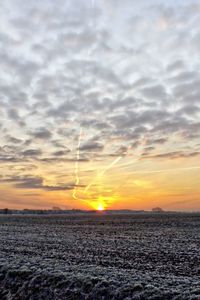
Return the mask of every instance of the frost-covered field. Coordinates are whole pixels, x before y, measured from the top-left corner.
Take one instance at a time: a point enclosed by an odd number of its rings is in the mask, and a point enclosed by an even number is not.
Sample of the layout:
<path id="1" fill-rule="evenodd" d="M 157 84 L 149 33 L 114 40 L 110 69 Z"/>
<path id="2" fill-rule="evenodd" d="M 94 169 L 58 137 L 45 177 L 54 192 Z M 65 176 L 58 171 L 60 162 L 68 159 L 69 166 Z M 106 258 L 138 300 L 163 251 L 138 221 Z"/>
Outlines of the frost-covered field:
<path id="1" fill-rule="evenodd" d="M 136 214 L 134 215 L 114 215 L 38 216 L 0 216 L 0 299 L 37 299 L 68 299 L 127 299 L 200 299 L 200 215 L 194 214 Z"/>

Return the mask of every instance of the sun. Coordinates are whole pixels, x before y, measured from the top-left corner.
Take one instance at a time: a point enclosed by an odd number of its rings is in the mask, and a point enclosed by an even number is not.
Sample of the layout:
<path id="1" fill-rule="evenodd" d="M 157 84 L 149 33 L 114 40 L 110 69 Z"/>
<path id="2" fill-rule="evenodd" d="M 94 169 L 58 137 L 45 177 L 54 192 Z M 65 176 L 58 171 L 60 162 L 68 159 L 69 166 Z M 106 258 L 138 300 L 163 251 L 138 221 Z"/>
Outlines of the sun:
<path id="1" fill-rule="evenodd" d="M 106 204 L 102 201 L 96 201 L 89 204 L 93 207 L 93 208 L 96 212 L 97 211 L 101 212 L 105 210 L 106 208 Z"/>
<path id="2" fill-rule="evenodd" d="M 88 200 L 88 204 L 96 211 L 97 211 L 101 212 L 106 210 L 108 206 L 107 203 L 107 199 L 104 198 L 106 197 L 99 196 L 99 197 L 92 201 L 90 200 Z"/>
<path id="3" fill-rule="evenodd" d="M 99 211 L 103 211 L 104 209 L 104 207 L 102 203 L 99 203 L 97 207 L 98 212 Z"/>

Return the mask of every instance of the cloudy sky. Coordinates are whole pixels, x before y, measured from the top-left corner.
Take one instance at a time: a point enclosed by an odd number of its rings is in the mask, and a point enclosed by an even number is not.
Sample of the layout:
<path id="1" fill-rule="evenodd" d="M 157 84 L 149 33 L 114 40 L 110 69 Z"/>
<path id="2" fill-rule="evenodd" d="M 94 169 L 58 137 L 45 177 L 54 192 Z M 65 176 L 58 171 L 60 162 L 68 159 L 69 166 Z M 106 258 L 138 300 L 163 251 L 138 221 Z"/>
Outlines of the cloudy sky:
<path id="1" fill-rule="evenodd" d="M 64 208 L 96 208 L 101 207 L 115 209 L 123 208 L 142 209 L 150 209 L 156 206 L 171 210 L 200 210 L 200 117 L 200 2 L 184 0 L 139 0 L 71 0 L 43 1 L 7 0 L 0 3 L 0 194 L 0 208 L 50 208 L 55 205 Z"/>

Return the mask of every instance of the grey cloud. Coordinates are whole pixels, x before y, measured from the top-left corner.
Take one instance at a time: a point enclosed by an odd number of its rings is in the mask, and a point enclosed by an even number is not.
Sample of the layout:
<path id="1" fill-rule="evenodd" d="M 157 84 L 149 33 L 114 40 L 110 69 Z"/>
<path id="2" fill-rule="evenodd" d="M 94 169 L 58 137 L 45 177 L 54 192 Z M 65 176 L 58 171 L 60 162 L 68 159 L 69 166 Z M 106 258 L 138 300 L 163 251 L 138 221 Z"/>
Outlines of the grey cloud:
<path id="1" fill-rule="evenodd" d="M 57 157 L 53 156 L 54 157 L 47 157 L 39 159 L 38 160 L 38 161 L 46 163 L 51 163 L 49 162 L 53 163 L 60 162 L 62 163 L 67 162 L 71 163 L 69 162 L 73 163 L 77 161 L 77 158 L 76 157 L 72 158 Z M 88 162 L 91 160 L 87 157 L 81 157 L 80 159 L 79 157 L 79 162 Z"/>
<path id="2" fill-rule="evenodd" d="M 51 143 L 54 147 L 64 149 L 67 147 L 64 145 L 63 145 L 61 140 L 52 140 Z"/>
<path id="3" fill-rule="evenodd" d="M 155 147 L 151 146 L 147 147 L 145 147 L 144 150 L 145 152 L 149 152 L 155 149 Z"/>
<path id="4" fill-rule="evenodd" d="M 24 146 L 30 146 L 30 145 L 33 141 L 33 139 L 26 139 L 24 142 Z"/>
<path id="5" fill-rule="evenodd" d="M 174 62 L 169 64 L 166 69 L 168 73 L 169 72 L 180 71 L 184 69 L 185 65 L 183 60 L 180 59 L 175 61 Z"/>
<path id="6" fill-rule="evenodd" d="M 109 154 L 109 156 L 113 157 L 117 157 L 122 156 L 120 157 L 126 156 L 128 149 L 128 147 L 123 145 L 122 145 L 113 153 Z"/>
<path id="7" fill-rule="evenodd" d="M 24 141 L 20 139 L 9 135 L 7 136 L 6 137 L 7 141 L 13 144 L 20 144 Z"/>
<path id="8" fill-rule="evenodd" d="M 175 96 L 175 97 L 184 98 L 187 96 L 191 97 L 192 96 L 198 93 L 199 95 L 200 93 L 200 79 L 199 79 L 189 82 L 180 84 L 175 86 L 173 91 Z"/>
<path id="9" fill-rule="evenodd" d="M 96 128 L 101 130 L 106 128 L 110 128 L 111 127 L 109 123 L 105 122 L 98 121 L 95 119 L 87 119 L 89 120 L 85 120 L 81 122 L 81 126 L 89 128 Z"/>
<path id="10" fill-rule="evenodd" d="M 30 132 L 30 135 L 35 138 L 37 139 L 46 140 L 50 139 L 52 137 L 52 133 L 47 129 L 42 127 L 36 130 L 37 131 Z"/>
<path id="11" fill-rule="evenodd" d="M 190 103 L 193 104 L 197 104 L 197 105 L 199 104 L 200 94 L 200 89 L 199 89 L 195 91 L 194 89 L 194 91 L 190 93 L 185 93 L 185 95 L 183 90 L 182 94 L 180 90 L 179 91 L 181 99 L 182 97 L 183 104 L 189 105 Z"/>
<path id="12" fill-rule="evenodd" d="M 15 177 L 0 179 L 0 181 L 1 181 L 14 184 L 16 188 L 23 189 L 38 189 L 50 191 L 68 190 L 72 190 L 74 188 L 74 184 L 71 183 L 67 185 L 44 185 L 43 183 L 44 181 L 42 177 L 28 177 L 30 176 L 22 177 L 17 177 L 17 176 Z"/>
<path id="13" fill-rule="evenodd" d="M 42 151 L 39 149 L 29 149 L 27 150 L 26 150 L 21 153 L 23 156 L 30 157 L 38 156 L 42 154 Z"/>
<path id="14" fill-rule="evenodd" d="M 115 109 L 120 109 L 118 108 L 123 109 L 123 108 L 126 109 L 131 107 L 129 106 L 136 108 L 142 107 L 141 106 L 143 103 L 144 105 L 144 100 L 142 99 L 137 98 L 133 97 L 126 97 L 122 99 L 118 99 L 109 103 L 108 105 L 110 109 L 114 110 Z"/>
<path id="15" fill-rule="evenodd" d="M 20 119 L 20 118 L 16 109 L 9 109 L 8 112 L 8 117 L 12 118 L 12 119 L 16 120 Z"/>
<path id="16" fill-rule="evenodd" d="M 190 104 L 183 106 L 183 107 L 178 110 L 177 110 L 176 114 L 179 115 L 194 116 L 200 112 L 200 106 L 194 105 L 189 105 Z"/>
<path id="17" fill-rule="evenodd" d="M 80 108 L 78 104 L 80 104 L 73 100 L 71 101 L 67 101 L 60 105 L 56 108 L 51 108 L 46 111 L 47 116 L 58 118 L 67 118 L 69 114 L 69 112 L 73 112 L 79 110 Z"/>
<path id="18" fill-rule="evenodd" d="M 158 124 L 162 121 L 169 119 L 171 115 L 167 111 L 155 109 L 156 110 L 150 109 L 142 112 L 126 111 L 126 113 L 118 115 L 116 115 L 110 118 L 111 122 L 117 127 L 126 128 L 137 128 L 143 125 L 148 124 L 153 125 L 151 126 Z"/>
<path id="19" fill-rule="evenodd" d="M 9 156 L 0 156 L 0 163 L 15 163 L 22 162 L 22 160 L 18 158 Z M 24 160 L 23 161 L 24 163 Z"/>
<path id="20" fill-rule="evenodd" d="M 82 151 L 102 151 L 104 147 L 104 145 L 98 142 L 90 142 L 83 144 L 79 149 Z"/>
<path id="21" fill-rule="evenodd" d="M 22 119 L 19 115 L 18 111 L 16 109 L 12 108 L 11 108 L 7 110 L 8 117 L 13 120 L 17 122 L 20 126 L 25 126 L 25 122 L 23 121 L 22 120 Z"/>
<path id="22" fill-rule="evenodd" d="M 173 77 L 169 79 L 169 81 L 175 84 L 175 83 L 188 82 L 192 81 L 196 79 L 197 79 L 199 74 L 197 72 L 191 71 L 184 71 L 180 73 L 179 73 L 175 76 L 173 76 Z"/>
<path id="23" fill-rule="evenodd" d="M 152 139 L 148 141 L 148 144 L 163 144 L 167 142 L 168 138 L 158 138 L 156 139 Z"/>
<path id="24" fill-rule="evenodd" d="M 165 98 L 166 100 L 167 95 L 166 91 L 164 87 L 165 86 L 159 85 L 154 85 L 156 86 L 145 87 L 140 90 L 143 95 L 148 98 L 152 99 L 156 99 L 160 101 L 164 100 Z"/>
<path id="25" fill-rule="evenodd" d="M 155 84 L 155 78 L 154 80 L 150 77 L 142 77 L 138 79 L 134 82 L 133 86 L 136 88 L 141 88 L 147 85 L 148 86 L 153 84 L 154 82 Z"/>
<path id="26" fill-rule="evenodd" d="M 53 152 L 53 156 L 57 156 L 55 157 L 59 156 L 63 156 L 67 155 L 70 151 L 71 150 L 61 150 Z"/>
<path id="27" fill-rule="evenodd" d="M 161 133 L 167 135 L 165 134 L 170 134 L 175 132 L 179 132 L 189 128 L 189 125 L 187 120 L 181 116 L 177 116 L 177 114 L 175 118 L 173 116 L 167 120 L 163 120 L 157 123 L 151 130 L 152 133 Z"/>
<path id="28" fill-rule="evenodd" d="M 147 147 L 145 147 L 141 155 L 142 157 L 146 157 L 151 155 L 150 154 L 154 149 L 155 151 L 155 147 L 151 146 Z"/>
<path id="29" fill-rule="evenodd" d="M 186 153 L 182 151 L 173 151 L 175 152 L 171 152 L 160 154 L 149 156 L 146 157 L 149 158 L 162 158 L 160 159 L 164 158 L 169 159 L 186 158 L 195 157 L 200 155 L 200 152 L 196 151 L 194 152 Z"/>

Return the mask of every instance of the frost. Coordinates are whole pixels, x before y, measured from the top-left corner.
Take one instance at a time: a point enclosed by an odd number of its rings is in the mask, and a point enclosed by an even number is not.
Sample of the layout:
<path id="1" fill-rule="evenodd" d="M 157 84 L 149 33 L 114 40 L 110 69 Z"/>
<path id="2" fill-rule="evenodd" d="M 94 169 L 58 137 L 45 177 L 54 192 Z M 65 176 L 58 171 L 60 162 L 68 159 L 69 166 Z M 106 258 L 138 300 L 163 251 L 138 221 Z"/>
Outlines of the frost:
<path id="1" fill-rule="evenodd" d="M 0 299 L 18 300 L 31 299 L 64 299 L 107 300 L 133 299 L 137 300 L 148 299 L 154 300 L 159 299 L 200 299 L 200 276 L 199 272 L 200 258 L 199 248 L 200 244 L 200 216 L 196 214 L 169 214 L 164 213 L 160 214 L 118 215 L 105 215 L 97 216 L 93 215 L 61 216 L 0 216 Z"/>

